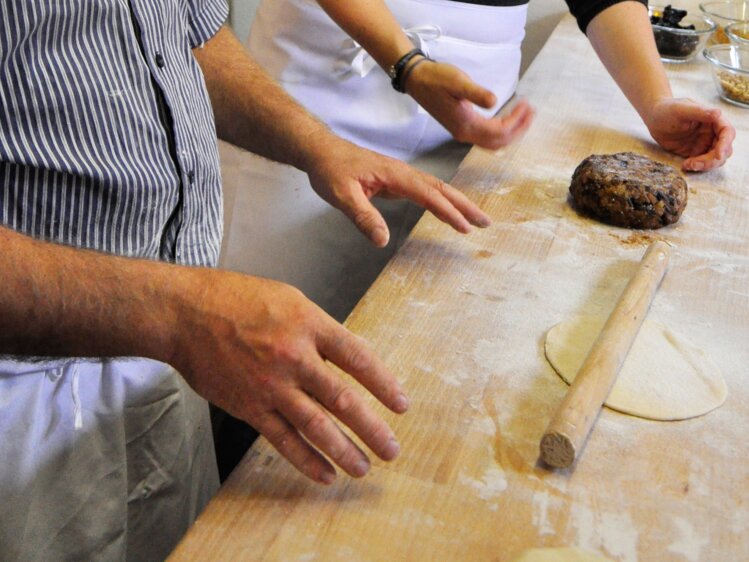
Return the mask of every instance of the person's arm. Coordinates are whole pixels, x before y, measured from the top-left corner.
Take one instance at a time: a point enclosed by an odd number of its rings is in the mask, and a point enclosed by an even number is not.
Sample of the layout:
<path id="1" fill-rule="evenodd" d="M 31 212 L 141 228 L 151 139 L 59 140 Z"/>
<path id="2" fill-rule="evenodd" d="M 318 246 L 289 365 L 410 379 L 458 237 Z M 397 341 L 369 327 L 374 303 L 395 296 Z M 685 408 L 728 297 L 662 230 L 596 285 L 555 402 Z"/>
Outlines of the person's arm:
<path id="1" fill-rule="evenodd" d="M 654 139 L 664 148 L 686 158 L 682 163 L 683 170 L 694 171 L 707 170 L 722 165 L 731 154 L 735 130 L 721 114 L 720 109 L 704 107 L 689 99 L 675 99 L 658 54 L 646 6 L 637 1 L 623 1 L 615 4 L 598 13 L 587 26 L 586 33 L 593 47 L 606 68 L 645 123 Z"/>
<path id="2" fill-rule="evenodd" d="M 471 224 L 483 227 L 490 225 L 490 219 L 462 193 L 447 184 L 404 163 L 364 149 L 338 137 L 303 109 L 250 58 L 234 35 L 227 28 L 222 28 L 203 48 L 193 50 L 203 71 L 216 118 L 218 136 L 231 143 L 266 157 L 295 166 L 309 175 L 312 188 L 329 203 L 342 211 L 378 246 L 386 246 L 390 233 L 383 218 L 369 200 L 374 196 L 409 198 L 424 207 L 460 232 L 469 232 Z"/>
<path id="3" fill-rule="evenodd" d="M 456 140 L 494 150 L 511 143 L 522 135 L 531 124 L 534 113 L 527 101 L 521 99 L 505 114 L 489 118 L 483 116 L 474 110 L 474 105 L 485 108 L 492 108 L 498 101 L 493 93 L 475 82 L 462 70 L 452 65 L 435 61 L 420 63 L 408 76 L 405 85 L 406 92 L 450 132 Z M 385 72 L 401 57 L 414 47 L 383 0 L 318 0 L 318 4 L 345 32 L 362 46 Z M 411 60 L 407 67 L 419 61 L 418 57 Z"/>
<path id="4" fill-rule="evenodd" d="M 377 456 L 390 461 L 400 449 L 390 428 L 357 393 L 326 363 L 326 359 L 355 378 L 391 410 L 404 413 L 409 403 L 398 383 L 366 345 L 290 286 L 268 280 L 205 268 L 177 266 L 151 261 L 119 257 L 37 241 L 0 226 L 0 355 L 98 357 L 144 356 L 173 365 L 199 394 L 256 428 L 299 470 L 317 482 L 330 483 L 336 473 L 328 458 L 352 476 L 363 476 L 369 468 L 369 458 L 337 426 L 332 416 L 348 426 Z"/>

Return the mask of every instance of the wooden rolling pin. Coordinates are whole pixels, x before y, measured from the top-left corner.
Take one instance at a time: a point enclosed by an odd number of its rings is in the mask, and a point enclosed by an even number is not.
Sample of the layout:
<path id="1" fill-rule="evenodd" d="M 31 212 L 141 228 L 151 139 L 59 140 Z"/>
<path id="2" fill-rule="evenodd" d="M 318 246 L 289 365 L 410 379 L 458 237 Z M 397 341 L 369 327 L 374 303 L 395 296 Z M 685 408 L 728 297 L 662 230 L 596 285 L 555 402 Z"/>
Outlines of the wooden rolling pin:
<path id="1" fill-rule="evenodd" d="M 582 451 L 587 438 L 600 410 L 612 387 L 643 321 L 657 289 L 666 272 L 670 253 L 670 246 L 662 241 L 656 241 L 647 249 L 636 272 L 626 287 L 579 370 L 566 395 L 557 410 L 540 442 L 541 459 L 552 467 L 565 468 L 573 464 Z"/>

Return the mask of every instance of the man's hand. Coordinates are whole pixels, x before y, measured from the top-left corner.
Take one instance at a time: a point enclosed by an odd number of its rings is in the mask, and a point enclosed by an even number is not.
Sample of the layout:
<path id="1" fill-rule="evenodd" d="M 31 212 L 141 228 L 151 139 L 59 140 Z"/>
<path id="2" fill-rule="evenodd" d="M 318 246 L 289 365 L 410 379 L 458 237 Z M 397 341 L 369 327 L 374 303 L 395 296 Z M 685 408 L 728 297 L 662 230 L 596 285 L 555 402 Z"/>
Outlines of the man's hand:
<path id="1" fill-rule="evenodd" d="M 392 411 L 402 414 L 409 403 L 398 383 L 361 339 L 350 333 L 292 287 L 277 282 L 230 273 L 201 270 L 203 294 L 182 316 L 172 362 L 199 394 L 255 428 L 300 471 L 315 481 L 328 484 L 335 479 L 335 470 L 325 455 L 353 477 L 362 477 L 370 468 L 369 458 L 336 424 L 334 417 L 347 426 L 380 458 L 391 461 L 398 454 L 399 446 L 392 431 L 367 403 L 326 361 L 338 366 L 357 380 Z"/>
<path id="2" fill-rule="evenodd" d="M 702 171 L 721 166 L 732 153 L 732 143 L 735 137 L 735 130 L 717 108 L 706 108 L 689 99 L 667 98 L 656 103 L 645 118 L 645 122 L 652 136 L 663 148 L 686 158 L 681 165 L 684 171 Z"/>
<path id="3" fill-rule="evenodd" d="M 461 232 L 468 232 L 469 224 L 488 226 L 490 219 L 459 192 L 446 184 L 403 163 L 363 149 L 334 135 L 328 128 L 308 113 L 275 83 L 248 56 L 236 38 L 227 28 L 223 28 L 201 49 L 196 49 L 194 53 L 204 73 L 216 116 L 219 136 L 231 143 L 276 161 L 293 165 L 309 174 L 314 190 L 328 202 L 345 213 L 378 246 L 386 245 L 389 237 L 387 225 L 368 200 L 375 195 L 412 199 Z"/>
<path id="4" fill-rule="evenodd" d="M 484 213 L 463 194 L 448 184 L 428 174 L 421 172 L 402 162 L 359 147 L 342 139 L 330 136 L 327 140 L 327 144 L 319 147 L 317 158 L 311 162 L 308 172 L 312 187 L 326 201 L 346 214 L 375 245 L 383 248 L 389 241 L 389 231 L 383 218 L 369 200 L 374 196 L 410 199 L 433 213 L 441 220 L 462 233 L 470 232 L 470 225 L 485 227 L 491 222 L 488 216 Z"/>
<path id="5" fill-rule="evenodd" d="M 496 96 L 490 91 L 478 85 L 466 74 L 454 66 L 440 62 L 427 61 L 419 64 L 407 77 L 406 90 L 415 100 L 451 133 L 456 140 L 491 150 L 495 150 L 516 140 L 529 128 L 534 116 L 533 110 L 526 100 L 519 101 L 505 116 L 484 117 L 474 109 L 474 105 L 488 109 L 496 104 Z"/>
<path id="6" fill-rule="evenodd" d="M 366 455 L 339 429 L 329 413 L 351 429 L 377 456 L 390 461 L 400 450 L 390 428 L 363 399 L 326 361 L 350 374 L 390 409 L 401 414 L 409 404 L 398 383 L 366 345 L 289 285 L 234 273 L 114 256 L 37 241 L 0 226 L 0 354 L 67 357 L 146 357 L 172 364 L 201 395 L 254 426 L 305 475 L 325 484 L 335 479 L 335 471 L 325 455 L 351 475 L 363 476 L 370 466 Z"/>

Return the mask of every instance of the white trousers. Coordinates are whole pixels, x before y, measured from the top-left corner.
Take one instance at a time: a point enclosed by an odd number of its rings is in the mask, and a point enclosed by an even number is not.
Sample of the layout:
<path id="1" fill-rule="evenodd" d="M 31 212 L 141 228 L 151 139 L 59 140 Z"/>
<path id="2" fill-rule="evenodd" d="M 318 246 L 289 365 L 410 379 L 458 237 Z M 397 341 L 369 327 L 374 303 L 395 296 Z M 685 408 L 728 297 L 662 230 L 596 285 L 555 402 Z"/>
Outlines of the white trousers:
<path id="1" fill-rule="evenodd" d="M 285 281 L 295 286 L 339 320 L 343 320 L 389 260 L 420 216 L 421 210 L 403 201 L 377 201 L 391 229 L 391 243 L 383 250 L 372 247 L 347 219 L 312 192 L 305 174 L 291 168 L 275 164 L 224 144 L 220 147 L 225 201 L 225 231 L 221 267 Z M 450 142 L 450 134 L 408 96 L 394 91 L 385 72 L 324 13 L 315 0 L 263 0 L 256 13 L 247 44 L 252 55 L 291 95 L 330 126 L 334 132 L 362 146 L 406 161 L 448 181 L 469 147 Z M 511 98 L 517 83 L 527 6 L 490 7 L 445 0 L 387 0 L 387 4 L 413 41 L 433 58 L 455 64 L 498 96 L 497 108 Z"/>
<path id="2" fill-rule="evenodd" d="M 37 363 L 0 360 L 0 561 L 19 561 L 164 560 L 217 489 L 218 481 L 207 403 L 196 395 L 171 367 L 145 358 L 110 360 L 62 360 Z"/>

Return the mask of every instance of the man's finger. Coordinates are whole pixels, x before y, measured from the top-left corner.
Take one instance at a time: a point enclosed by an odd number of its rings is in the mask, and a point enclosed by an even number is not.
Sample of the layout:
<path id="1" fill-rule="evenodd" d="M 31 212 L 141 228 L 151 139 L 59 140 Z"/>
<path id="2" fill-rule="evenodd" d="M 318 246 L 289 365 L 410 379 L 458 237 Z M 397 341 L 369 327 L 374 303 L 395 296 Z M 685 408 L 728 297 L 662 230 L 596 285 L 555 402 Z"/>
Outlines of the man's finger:
<path id="1" fill-rule="evenodd" d="M 364 444 L 383 460 L 391 460 L 397 456 L 400 447 L 392 431 L 385 421 L 381 419 L 354 388 L 343 381 L 340 377 L 335 375 L 327 365 L 321 361 L 318 365 L 309 368 L 309 372 L 312 376 L 306 377 L 302 384 L 303 388 L 333 415 L 352 430 L 361 439 Z"/>
<path id="2" fill-rule="evenodd" d="M 342 431 L 320 405 L 304 392 L 299 389 L 283 396 L 278 403 L 278 410 L 313 446 L 317 448 L 350 475 L 357 478 L 366 475 L 370 468 L 370 463 L 366 454 L 346 435 Z"/>
<path id="3" fill-rule="evenodd" d="M 402 197 L 406 197 L 428 210 L 444 223 L 448 224 L 461 233 L 468 233 L 471 229 L 471 221 L 457 208 L 452 203 L 444 194 L 446 183 L 424 173 L 415 173 L 406 179 L 407 183 L 403 183 L 403 177 L 391 178 L 389 188 L 395 193 Z M 470 214 L 471 219 L 476 220 L 478 225 L 484 226 L 489 223 L 489 218 L 476 207 Z"/>
<path id="4" fill-rule="evenodd" d="M 359 186 L 349 191 L 351 195 L 348 199 L 339 201 L 338 205 L 341 211 L 349 217 L 363 234 L 372 241 L 375 246 L 382 248 L 388 244 L 390 235 L 386 222 L 378 210 L 372 204 L 368 198 L 364 194 Z"/>
<path id="5" fill-rule="evenodd" d="M 471 231 L 471 225 L 469 221 L 443 194 L 443 188 L 444 182 L 440 182 L 435 185 L 426 186 L 415 193 L 414 201 L 418 203 L 428 210 L 444 223 L 448 224 L 458 231 L 465 234 Z"/>
<path id="6" fill-rule="evenodd" d="M 337 323 L 331 322 L 328 328 L 319 330 L 317 337 L 317 345 L 320 354 L 334 364 L 354 378 L 387 407 L 398 414 L 407 411 L 409 400 L 398 382 L 381 361 L 369 348 L 363 340 L 350 332 Z"/>
<path id="7" fill-rule="evenodd" d="M 269 412 L 259 420 L 254 420 L 250 422 L 271 444 L 280 454 L 290 461 L 293 466 L 312 480 L 324 484 L 330 484 L 336 479 L 336 472 L 334 468 L 325 458 L 300 436 L 299 432 L 277 412 Z"/>
<path id="8" fill-rule="evenodd" d="M 472 224 L 481 228 L 485 228 L 491 225 L 491 218 L 485 213 L 466 196 L 460 191 L 448 184 L 443 184 L 442 191 L 444 197 L 464 215 Z"/>

